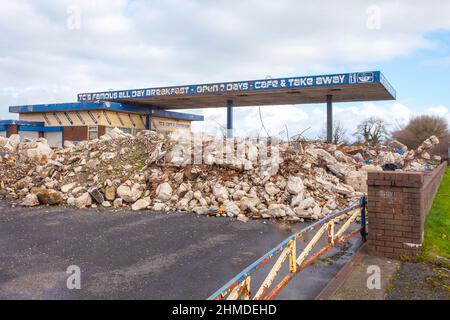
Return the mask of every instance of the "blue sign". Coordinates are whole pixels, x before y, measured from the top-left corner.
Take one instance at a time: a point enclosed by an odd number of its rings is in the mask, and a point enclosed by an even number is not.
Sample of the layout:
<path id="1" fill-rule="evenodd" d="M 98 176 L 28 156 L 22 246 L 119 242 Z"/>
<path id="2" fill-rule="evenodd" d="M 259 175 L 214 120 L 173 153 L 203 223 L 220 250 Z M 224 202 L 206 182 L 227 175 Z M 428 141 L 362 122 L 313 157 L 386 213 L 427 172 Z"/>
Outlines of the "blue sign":
<path id="1" fill-rule="evenodd" d="M 248 92 L 265 90 L 294 89 L 312 87 L 376 83 L 381 83 L 386 86 L 387 81 L 378 70 L 372 72 L 350 73 L 329 75 L 297 77 L 273 79 L 231 82 L 181 86 L 152 88 L 129 90 L 99 92 L 95 93 L 84 93 L 78 94 L 78 101 L 82 102 L 108 100 L 121 100 L 168 96 L 184 96 L 193 95 Z M 390 87 L 388 91 L 395 97 L 395 91 Z M 380 81 L 383 79 L 386 83 Z"/>

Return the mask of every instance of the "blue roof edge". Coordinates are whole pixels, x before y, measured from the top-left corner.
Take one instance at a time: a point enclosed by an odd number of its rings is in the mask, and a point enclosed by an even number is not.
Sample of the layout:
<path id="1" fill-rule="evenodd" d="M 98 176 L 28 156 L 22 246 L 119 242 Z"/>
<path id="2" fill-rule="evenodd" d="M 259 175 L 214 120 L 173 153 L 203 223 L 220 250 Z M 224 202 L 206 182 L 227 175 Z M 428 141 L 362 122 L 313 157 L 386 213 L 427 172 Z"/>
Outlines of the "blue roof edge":
<path id="1" fill-rule="evenodd" d="M 4 131 L 6 130 L 8 125 L 17 125 L 17 130 L 20 131 L 27 131 L 48 132 L 53 132 L 62 131 L 64 127 L 60 126 L 46 127 L 44 122 L 34 121 L 12 120 L 0 120 L 0 131 Z"/>
<path id="2" fill-rule="evenodd" d="M 158 96 L 189 96 L 207 94 L 211 92 L 197 91 L 197 89 L 204 87 L 210 87 L 214 86 L 226 88 L 229 84 L 249 83 L 253 83 L 278 80 L 279 82 L 288 81 L 292 79 L 309 78 L 313 80 L 312 84 L 296 86 L 289 86 L 273 88 L 262 88 L 251 87 L 247 89 L 235 89 L 235 87 L 217 92 L 218 93 L 244 92 L 264 90 L 273 91 L 279 89 L 284 89 L 308 87 L 331 87 L 335 84 L 329 83 L 323 83 L 319 84 L 315 83 L 315 79 L 325 77 L 342 76 L 346 79 L 341 85 L 352 84 L 362 84 L 370 82 L 359 77 L 360 75 L 372 77 L 370 83 L 380 83 L 382 79 L 381 71 L 376 70 L 374 71 L 353 72 L 343 73 L 339 73 L 305 76 L 293 76 L 282 78 L 264 79 L 233 81 L 217 82 L 198 84 L 188 84 L 173 86 L 152 87 L 133 89 L 106 91 L 86 92 L 77 94 L 77 101 L 81 102 L 94 101 L 110 101 L 127 100 L 132 99 L 138 103 L 140 99 Z M 391 92 L 385 85 L 386 90 L 392 95 L 392 90 L 395 92 L 391 86 Z M 158 91 L 167 93 L 162 93 L 158 94 Z"/>
<path id="3" fill-rule="evenodd" d="M 394 88 L 381 71 L 379 71 L 379 81 L 388 92 L 392 96 L 394 100 L 396 100 L 397 94 L 395 89 Z"/>
<path id="4" fill-rule="evenodd" d="M 34 121 L 15 120 L 0 120 L 0 125 L 21 125 L 28 126 L 41 127 L 45 125 L 45 123 L 44 122 Z"/>
<path id="5" fill-rule="evenodd" d="M 63 131 L 63 127 L 61 126 L 45 127 L 40 127 L 19 125 L 18 127 L 18 131 L 28 131 L 47 132 L 59 132 Z"/>
<path id="6" fill-rule="evenodd" d="M 151 108 L 147 106 L 143 107 L 139 106 L 134 106 L 121 103 L 98 101 L 100 102 L 77 102 L 69 103 L 47 104 L 12 106 L 9 107 L 9 112 L 14 113 L 26 113 L 49 112 L 77 111 L 88 110 L 109 110 L 144 114 L 183 120 L 198 121 L 203 121 L 204 117 L 200 115 L 191 114 Z"/>

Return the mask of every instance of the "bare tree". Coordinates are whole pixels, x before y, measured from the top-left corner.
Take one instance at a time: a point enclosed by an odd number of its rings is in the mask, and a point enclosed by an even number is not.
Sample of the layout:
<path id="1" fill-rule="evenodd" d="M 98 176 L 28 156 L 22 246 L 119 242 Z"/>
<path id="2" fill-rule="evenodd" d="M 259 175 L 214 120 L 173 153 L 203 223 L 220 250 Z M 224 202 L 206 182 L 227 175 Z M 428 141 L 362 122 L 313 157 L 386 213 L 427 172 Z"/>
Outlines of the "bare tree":
<path id="1" fill-rule="evenodd" d="M 388 125 L 384 120 L 375 117 L 371 117 L 358 125 L 356 130 L 355 135 L 356 136 L 363 141 L 363 143 L 373 146 L 379 145 L 388 135 L 387 129 Z"/>
<path id="2" fill-rule="evenodd" d="M 393 137 L 410 148 L 417 148 L 424 140 L 433 135 L 434 135 L 441 139 L 449 135 L 449 131 L 448 124 L 445 118 L 437 116 L 422 115 L 411 118 L 406 125 L 395 131 L 392 134 Z"/>
<path id="3" fill-rule="evenodd" d="M 261 128 L 260 133 L 263 129 L 266 133 L 267 137 L 270 137 L 270 135 L 263 121 L 261 109 L 261 106 L 258 107 L 259 113 L 259 117 L 261 124 Z"/>
<path id="4" fill-rule="evenodd" d="M 217 125 L 221 133 L 222 138 L 225 139 L 226 139 L 227 135 L 227 130 L 226 126 L 225 126 L 219 122 L 215 119 L 212 119 Z"/>
<path id="5" fill-rule="evenodd" d="M 333 122 L 332 143 L 334 144 L 338 144 L 347 143 L 347 130 L 340 121 L 335 121 Z M 326 128 L 323 128 L 322 131 L 321 135 L 319 137 L 320 140 L 326 140 L 327 135 Z"/>
<path id="6" fill-rule="evenodd" d="M 333 129 L 332 140 L 333 145 L 334 144 L 338 144 L 345 143 L 346 141 L 346 137 L 347 131 L 340 121 L 335 122 Z"/>

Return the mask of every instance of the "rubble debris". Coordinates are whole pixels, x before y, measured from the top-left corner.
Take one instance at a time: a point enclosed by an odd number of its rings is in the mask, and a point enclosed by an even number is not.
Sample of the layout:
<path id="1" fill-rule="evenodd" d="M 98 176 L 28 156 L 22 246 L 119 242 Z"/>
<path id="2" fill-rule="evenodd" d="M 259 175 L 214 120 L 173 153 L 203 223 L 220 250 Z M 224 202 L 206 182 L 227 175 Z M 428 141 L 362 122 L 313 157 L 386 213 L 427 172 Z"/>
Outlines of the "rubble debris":
<path id="1" fill-rule="evenodd" d="M 243 214 L 239 214 L 237 218 L 237 220 L 241 221 L 242 222 L 248 222 L 249 220 L 250 219 Z"/>
<path id="2" fill-rule="evenodd" d="M 78 184 L 77 182 L 73 182 L 62 186 L 61 189 L 61 190 L 63 193 L 67 193 L 74 189 L 77 185 Z"/>
<path id="3" fill-rule="evenodd" d="M 51 205 L 58 205 L 63 203 L 63 197 L 61 192 L 51 189 L 47 189 L 44 187 L 34 187 L 31 189 L 31 193 L 35 195 L 38 199 L 40 204 Z"/>
<path id="4" fill-rule="evenodd" d="M 113 207 L 115 208 L 119 208 L 123 206 L 123 200 L 120 198 L 116 198 L 113 202 Z"/>
<path id="5" fill-rule="evenodd" d="M 389 146 L 395 149 L 397 153 L 404 154 L 408 149 L 408 147 L 402 143 L 397 140 L 393 140 L 389 142 L 388 145 Z"/>
<path id="6" fill-rule="evenodd" d="M 440 142 L 435 136 L 431 137 L 415 150 L 409 150 L 396 140 L 379 147 L 359 146 L 339 146 L 316 142 L 282 142 L 268 152 L 268 158 L 261 158 L 257 155 L 268 150 L 268 140 L 247 141 L 241 151 L 236 142 L 229 143 L 203 134 L 199 149 L 189 146 L 192 137 L 176 133 L 168 137 L 153 131 L 144 130 L 134 137 L 115 128 L 99 139 L 81 142 L 76 145 L 66 141 L 63 147 L 51 149 L 44 138 L 21 141 L 18 135 L 0 139 L 0 196 L 16 204 L 27 206 L 46 205 L 66 205 L 79 208 L 92 207 L 114 208 L 129 207 L 135 211 L 147 209 L 157 211 L 185 211 L 200 215 L 225 216 L 240 220 L 277 218 L 289 221 L 302 221 L 306 219 L 320 219 L 336 210 L 344 208 L 354 203 L 367 191 L 367 172 L 380 171 L 389 167 L 394 170 L 417 171 L 429 170 L 440 162 L 440 157 L 430 155 L 431 149 Z M 197 164 L 192 160 L 199 158 L 201 163 Z M 392 163 L 399 164 L 394 169 Z"/>
<path id="7" fill-rule="evenodd" d="M 108 208 L 111 207 L 111 203 L 108 201 L 103 201 L 101 205 L 104 207 Z"/>
<path id="8" fill-rule="evenodd" d="M 88 192 L 93 199 L 99 204 L 102 204 L 104 201 L 105 200 L 103 194 L 95 187 L 93 188 L 91 188 Z"/>
<path id="9" fill-rule="evenodd" d="M 16 152 L 17 150 L 17 148 L 20 143 L 20 136 L 17 134 L 12 134 L 9 138 L 5 140 L 4 138 L 2 139 L 3 141 L 0 145 L 1 146 L 8 151 L 12 152 Z"/>
<path id="10" fill-rule="evenodd" d="M 92 199 L 89 193 L 87 192 L 86 192 L 81 195 L 73 200 L 73 205 L 78 208 L 84 208 L 92 205 Z M 68 203 L 69 205 L 69 201 L 68 199 Z"/>
<path id="11" fill-rule="evenodd" d="M 169 183 L 166 182 L 159 185 L 156 190 L 156 198 L 159 200 L 163 201 L 167 201 L 170 199 L 172 195 L 172 191 L 173 191 Z"/>
<path id="12" fill-rule="evenodd" d="M 149 206 L 150 206 L 151 202 L 150 197 L 145 197 L 145 198 L 137 200 L 131 207 L 133 211 L 137 211 L 145 209 Z"/>
<path id="13" fill-rule="evenodd" d="M 143 193 L 143 189 L 142 189 L 140 184 L 136 183 L 135 182 L 132 186 L 128 186 L 132 183 L 129 180 L 127 185 L 125 184 L 118 187 L 116 191 L 117 191 L 117 195 L 124 201 L 128 203 L 133 203 L 137 201 L 141 196 Z"/>
<path id="14" fill-rule="evenodd" d="M 401 169 L 401 165 L 398 163 L 387 163 L 382 166 L 383 171 L 395 171 Z"/>
<path id="15" fill-rule="evenodd" d="M 40 203 L 36 194 L 30 193 L 26 195 L 22 203 L 23 206 L 29 207 L 38 206 Z"/>
<path id="16" fill-rule="evenodd" d="M 106 200 L 109 201 L 114 201 L 116 198 L 116 189 L 115 187 L 111 185 L 112 186 L 106 186 L 104 190 L 104 195 Z"/>
<path id="17" fill-rule="evenodd" d="M 53 152 L 53 151 L 48 144 L 46 139 L 41 138 L 34 140 L 28 139 L 30 138 L 25 138 L 23 142 L 19 143 L 16 147 L 18 152 L 20 156 L 30 159 L 32 159 L 38 162 L 44 162 Z"/>

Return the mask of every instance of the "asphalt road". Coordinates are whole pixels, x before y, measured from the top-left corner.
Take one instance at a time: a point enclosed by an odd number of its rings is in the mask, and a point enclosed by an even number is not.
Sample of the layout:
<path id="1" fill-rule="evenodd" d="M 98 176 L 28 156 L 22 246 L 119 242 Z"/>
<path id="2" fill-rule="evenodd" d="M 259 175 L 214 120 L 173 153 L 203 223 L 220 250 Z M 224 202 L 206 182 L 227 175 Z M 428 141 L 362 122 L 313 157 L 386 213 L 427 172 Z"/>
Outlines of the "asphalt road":
<path id="1" fill-rule="evenodd" d="M 258 220 L 245 223 L 223 218 L 201 217 L 188 214 L 166 214 L 147 212 L 76 210 L 61 207 L 11 208 L 4 202 L 0 202 L 0 299 L 205 299 L 244 268 L 295 231 L 301 229 L 306 224 L 286 225 Z M 360 240 L 355 238 L 348 245 L 332 252 L 330 258 L 323 259 L 296 277 L 285 289 L 279 299 L 313 299 L 320 292 L 360 245 Z M 68 290 L 66 283 L 69 276 L 66 272 L 69 265 L 78 265 L 81 271 L 81 289 Z M 262 281 L 262 272 L 253 282 Z"/>

